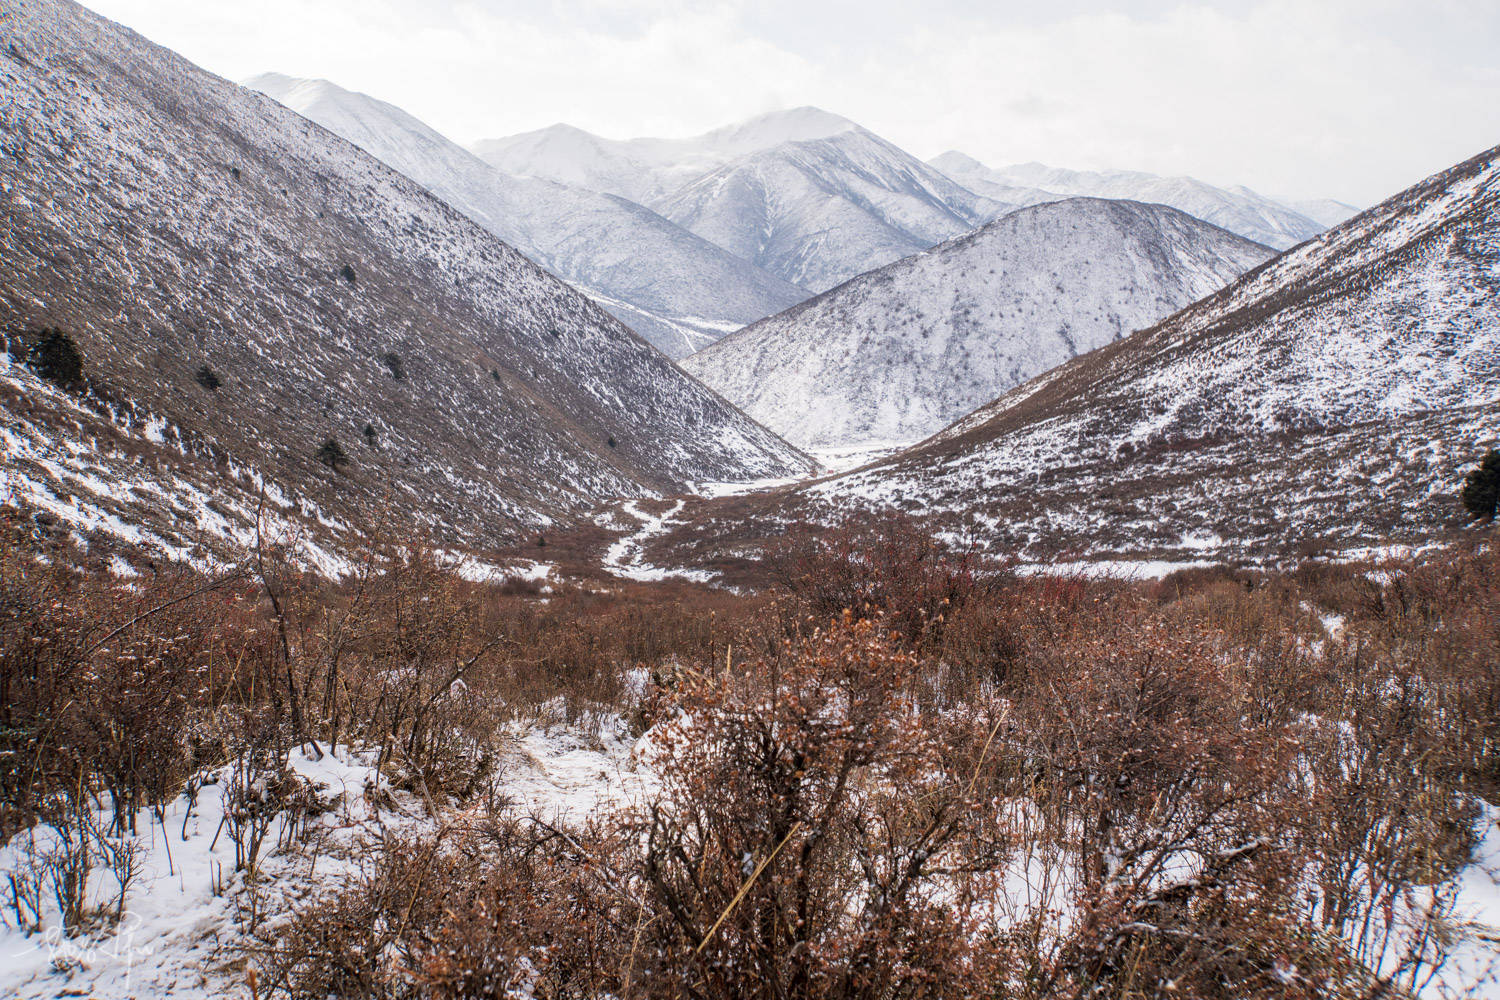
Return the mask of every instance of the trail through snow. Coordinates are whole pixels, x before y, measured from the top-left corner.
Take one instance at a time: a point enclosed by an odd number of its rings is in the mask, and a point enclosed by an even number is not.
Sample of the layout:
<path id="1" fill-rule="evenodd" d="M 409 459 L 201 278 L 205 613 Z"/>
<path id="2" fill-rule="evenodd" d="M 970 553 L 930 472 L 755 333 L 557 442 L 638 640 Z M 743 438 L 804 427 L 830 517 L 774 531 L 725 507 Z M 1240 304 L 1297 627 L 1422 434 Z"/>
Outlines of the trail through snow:
<path id="1" fill-rule="evenodd" d="M 637 500 L 628 500 L 621 505 L 620 511 L 641 523 L 637 530 L 622 537 L 610 545 L 603 559 L 604 568 L 615 575 L 639 581 L 658 581 L 670 578 L 675 578 L 698 582 L 711 582 L 717 574 L 704 570 L 670 569 L 652 565 L 645 560 L 645 545 L 653 537 L 663 534 L 672 518 L 681 512 L 686 500 L 679 499 L 669 509 L 656 516 L 641 510 Z"/>

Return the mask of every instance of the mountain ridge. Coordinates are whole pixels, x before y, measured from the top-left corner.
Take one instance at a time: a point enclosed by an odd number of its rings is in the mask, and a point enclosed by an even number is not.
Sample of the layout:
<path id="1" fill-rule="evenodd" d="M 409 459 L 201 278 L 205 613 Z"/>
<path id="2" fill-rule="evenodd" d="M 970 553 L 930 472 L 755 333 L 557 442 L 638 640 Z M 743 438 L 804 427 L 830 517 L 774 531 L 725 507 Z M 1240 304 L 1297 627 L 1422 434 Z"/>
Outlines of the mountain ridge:
<path id="1" fill-rule="evenodd" d="M 446 544 L 509 544 L 554 521 L 581 517 L 608 496 L 680 490 L 699 480 L 795 473 L 807 459 L 679 370 L 598 306 L 402 175 L 267 97 L 236 87 L 68 0 L 30 0 L 14 9 L 20 30 L 0 61 L 9 102 L 0 110 L 9 251 L 0 262 L 0 319 L 9 351 L 0 387 L 8 460 L 2 476 L 12 497 L 106 544 L 146 541 L 172 552 L 225 555 L 252 543 L 264 515 L 282 522 L 327 564 L 362 524 L 406 519 Z M 85 382 L 70 390 L 52 387 L 18 363 L 46 327 L 65 330 L 83 353 Z"/>
<path id="2" fill-rule="evenodd" d="M 1464 468 L 1500 437 L 1500 146 L 1435 175 L 1246 274 L 1233 284 L 1148 329 L 1063 365 L 1002 396 L 899 456 L 807 489 L 807 495 L 877 506 L 911 501 L 952 525 L 965 520 L 992 543 L 1031 557 L 1067 552 L 1085 558 L 1123 553 L 1154 558 L 1283 559 L 1320 551 L 1359 551 L 1393 543 L 1419 544 L 1464 521 L 1454 496 Z"/>
<path id="3" fill-rule="evenodd" d="M 1027 205 L 1070 196 L 1107 197 L 1166 204 L 1275 249 L 1285 250 L 1325 230 L 1328 224 L 1303 214 L 1294 206 L 1268 198 L 1240 184 L 1223 189 L 1187 176 L 1168 177 L 1132 170 L 1079 171 L 1053 167 L 1035 161 L 994 169 L 965 154 L 951 150 L 927 162 L 960 183 L 995 198 Z M 1341 223 L 1359 210 L 1330 199 L 1309 204 L 1324 217 Z"/>
<path id="4" fill-rule="evenodd" d="M 1151 323 L 1216 289 L 1272 255 L 1273 251 L 1165 206 L 1102 199 L 1073 199 L 1024 208 L 938 246 L 855 278 L 788 310 L 736 332 L 681 362 L 684 368 L 801 447 L 838 448 L 908 443 L 925 437 L 1005 390 L 1060 363 Z"/>
<path id="5" fill-rule="evenodd" d="M 551 180 L 512 177 L 499 171 L 401 109 L 328 82 L 263 73 L 245 83 L 343 137 L 414 180 L 547 269 L 585 292 L 671 357 L 682 357 L 731 330 L 802 299 L 806 292 L 697 237 L 642 205 L 611 195 L 578 190 Z"/>
<path id="6" fill-rule="evenodd" d="M 972 193 L 893 144 L 859 127 L 823 139 L 789 142 L 730 163 L 694 181 L 657 206 L 664 216 L 732 253 L 811 291 L 824 291 L 856 275 L 922 251 L 1002 215 L 1012 207 Z"/>

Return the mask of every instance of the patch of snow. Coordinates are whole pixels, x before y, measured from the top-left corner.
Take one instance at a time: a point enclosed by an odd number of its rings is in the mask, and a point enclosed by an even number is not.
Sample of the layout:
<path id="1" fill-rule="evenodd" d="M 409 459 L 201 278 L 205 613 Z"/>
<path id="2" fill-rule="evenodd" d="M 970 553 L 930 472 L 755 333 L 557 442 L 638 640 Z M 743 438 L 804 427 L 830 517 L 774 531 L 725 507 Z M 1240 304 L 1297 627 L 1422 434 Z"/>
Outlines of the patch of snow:
<path id="1" fill-rule="evenodd" d="M 650 539 L 666 532 L 669 523 L 684 507 L 686 501 L 678 500 L 662 514 L 654 515 L 642 511 L 634 500 L 621 504 L 621 511 L 639 522 L 637 530 L 622 537 L 610 545 L 603 559 L 604 568 L 615 575 L 640 581 L 657 581 L 674 578 L 697 582 L 711 582 L 717 574 L 702 570 L 661 568 L 645 562 L 644 547 Z"/>

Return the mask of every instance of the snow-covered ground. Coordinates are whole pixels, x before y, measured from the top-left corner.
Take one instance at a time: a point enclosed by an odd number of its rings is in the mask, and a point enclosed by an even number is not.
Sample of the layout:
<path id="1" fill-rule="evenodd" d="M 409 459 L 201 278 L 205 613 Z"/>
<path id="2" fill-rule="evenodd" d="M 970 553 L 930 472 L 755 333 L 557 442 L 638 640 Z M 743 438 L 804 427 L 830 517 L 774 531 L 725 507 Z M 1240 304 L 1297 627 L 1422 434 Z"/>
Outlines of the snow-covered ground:
<path id="1" fill-rule="evenodd" d="M 1469 984 L 1480 984 L 1472 995 L 1489 1000 L 1500 998 L 1500 808 L 1485 804 L 1479 822 L 1482 834 L 1471 863 L 1460 873 L 1457 881 L 1458 901 L 1453 913 L 1461 943 L 1438 983 L 1426 993 L 1435 997 L 1459 996 Z"/>
<path id="2" fill-rule="evenodd" d="M 375 768 L 373 754 L 342 747 L 324 749 L 321 760 L 308 747 L 290 754 L 289 768 L 316 788 L 326 811 L 309 822 L 304 833 L 284 839 L 282 820 L 273 822 L 259 861 L 260 878 L 252 885 L 235 868 L 235 849 L 223 822 L 232 766 L 200 775 L 195 797 L 180 796 L 168 804 L 159 823 L 147 809 L 138 814 L 138 835 L 122 839 L 139 845 L 141 870 L 129 888 L 122 918 L 115 927 L 71 938 L 62 933 L 57 904 L 44 894 L 43 930 L 28 935 L 17 928 L 13 912 L 0 913 L 0 996 L 17 999 L 74 996 L 111 1000 L 139 1000 L 169 996 L 192 1000 L 249 995 L 237 945 L 247 942 L 238 920 L 257 893 L 260 910 L 273 920 L 313 892 L 333 888 L 373 851 L 388 830 L 433 828 L 440 822 L 427 814 L 420 797 L 392 788 Z M 611 716 L 590 730 L 540 723 L 517 726 L 502 766 L 503 788 L 517 814 L 578 820 L 600 807 L 623 802 L 647 780 L 623 721 Z M 57 840 L 50 827 L 40 827 L 0 847 L 0 877 L 24 874 Z M 119 884 L 106 870 L 94 870 L 90 882 L 90 908 L 108 908 Z M 102 831 L 110 819 L 100 811 L 92 819 Z"/>
<path id="3" fill-rule="evenodd" d="M 160 823 L 145 809 L 138 815 L 138 836 L 122 838 L 140 845 L 142 871 L 127 893 L 123 916 L 114 930 L 71 938 L 61 933 L 56 902 L 44 896 L 44 930 L 28 935 L 17 930 L 12 912 L 0 930 L 0 994 L 14 998 L 84 996 L 105 1000 L 170 996 L 190 998 L 240 995 L 244 988 L 243 974 L 234 968 L 234 946 L 241 940 L 234 914 L 258 891 L 268 912 L 279 910 L 309 885 L 328 884 L 352 868 L 353 857 L 388 825 L 420 823 L 420 805 L 410 796 L 392 792 L 364 754 L 340 748 L 324 752 L 321 760 L 308 750 L 293 752 L 288 763 L 296 774 L 315 785 L 329 810 L 309 827 L 309 837 L 281 850 L 274 845 L 282 824 L 274 822 L 260 864 L 261 877 L 253 888 L 235 868 L 235 849 L 224 827 L 225 799 L 230 783 L 230 766 L 203 775 L 195 797 L 180 796 L 167 805 Z M 56 845 L 51 827 L 14 837 L 0 852 L 0 867 L 7 875 L 27 872 L 32 863 L 31 851 L 42 856 Z M 91 877 L 90 906 L 105 907 L 117 891 L 119 881 L 106 871 L 96 870 Z M 106 827 L 109 817 L 99 812 L 93 822 Z"/>
<path id="4" fill-rule="evenodd" d="M 310 821 L 304 833 L 279 843 L 280 823 L 274 823 L 260 862 L 261 878 L 254 889 L 234 869 L 234 849 L 222 827 L 230 767 L 205 774 L 193 800 L 181 795 L 167 806 L 160 824 L 144 809 L 138 819 L 142 872 L 130 889 L 123 918 L 113 930 L 71 939 L 60 933 L 55 903 L 46 904 L 43 931 L 29 935 L 19 932 L 10 913 L 0 931 L 0 995 L 17 999 L 89 996 L 106 1000 L 171 996 L 195 1000 L 243 994 L 247 985 L 236 947 L 246 940 L 239 920 L 257 891 L 261 911 L 273 918 L 315 891 L 327 890 L 355 871 L 388 830 L 435 828 L 419 797 L 392 788 L 374 768 L 372 755 L 343 747 L 327 750 L 320 760 L 308 748 L 292 753 L 289 768 L 316 787 L 327 811 Z M 515 812 L 548 820 L 580 821 L 596 811 L 632 802 L 651 788 L 649 737 L 633 740 L 621 718 L 609 716 L 593 728 L 541 721 L 515 727 L 502 768 L 502 788 Z M 1457 943 L 1453 956 L 1421 994 L 1429 1000 L 1498 1000 L 1500 990 L 1500 809 L 1485 806 L 1479 819 L 1479 846 L 1456 880 L 1457 899 L 1450 928 Z M 51 840 L 47 827 L 22 835 L 0 849 L 0 873 L 25 872 L 29 846 L 45 853 Z M 118 883 L 105 872 L 94 872 L 90 900 L 99 907 L 111 900 Z M 1005 906 L 1026 905 L 1033 892 L 1021 870 L 1005 881 L 1015 898 Z"/>
<path id="5" fill-rule="evenodd" d="M 1201 561 L 1121 560 L 1099 559 L 1087 561 L 1081 561 L 1019 564 L 1014 568 L 1018 574 L 1030 576 L 1059 576 L 1066 577 L 1079 576 L 1092 579 L 1110 579 L 1124 581 L 1158 580 L 1180 570 L 1208 567 L 1215 564 Z"/>
<path id="6" fill-rule="evenodd" d="M 811 449 L 808 453 L 816 459 L 823 474 L 835 474 L 842 473 L 893 455 L 916 442 L 916 439 L 897 442 L 870 441 L 853 445 Z"/>

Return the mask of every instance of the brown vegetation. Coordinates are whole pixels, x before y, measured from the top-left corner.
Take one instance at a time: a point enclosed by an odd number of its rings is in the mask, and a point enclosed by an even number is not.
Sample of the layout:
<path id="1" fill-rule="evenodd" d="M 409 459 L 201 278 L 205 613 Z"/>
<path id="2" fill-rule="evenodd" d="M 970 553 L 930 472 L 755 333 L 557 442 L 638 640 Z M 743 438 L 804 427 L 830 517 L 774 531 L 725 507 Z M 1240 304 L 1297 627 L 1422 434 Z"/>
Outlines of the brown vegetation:
<path id="1" fill-rule="evenodd" d="M 0 722 L 4 723 L 3 834 L 49 822 L 81 846 L 35 870 L 70 894 L 106 841 L 81 827 L 89 803 L 112 803 L 116 833 L 173 797 L 206 765 L 256 770 L 275 794 L 237 810 L 232 838 L 247 870 L 266 847 L 262 810 L 316 812 L 305 791 L 276 778 L 287 748 L 310 740 L 378 748 L 382 769 L 429 804 L 436 832 L 388 836 L 359 876 L 281 916 L 250 946 L 262 994 L 308 997 L 771 997 L 1382 997 L 1414 993 L 1446 958 L 1452 875 L 1470 856 L 1477 804 L 1500 787 L 1500 554 L 1483 547 L 1383 569 L 1310 563 L 1289 574 L 1194 570 L 1148 586 L 1022 575 L 943 546 L 899 518 L 785 542 L 772 567 L 782 585 L 754 598 L 686 586 L 620 586 L 613 594 L 564 585 L 551 594 L 462 583 L 421 552 L 373 545 L 353 575 L 335 586 L 297 571 L 274 544 L 241 569 L 210 580 L 168 571 L 122 584 L 33 559 L 13 522 L 0 555 Z M 618 712 L 650 732 L 651 794 L 574 828 L 509 808 L 499 765 L 502 724 L 549 711 L 586 727 Z M 15 881 L 17 921 L 40 890 Z M 638 700 L 625 681 L 630 669 L 651 680 Z"/>

